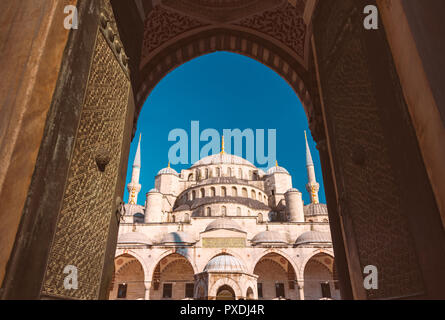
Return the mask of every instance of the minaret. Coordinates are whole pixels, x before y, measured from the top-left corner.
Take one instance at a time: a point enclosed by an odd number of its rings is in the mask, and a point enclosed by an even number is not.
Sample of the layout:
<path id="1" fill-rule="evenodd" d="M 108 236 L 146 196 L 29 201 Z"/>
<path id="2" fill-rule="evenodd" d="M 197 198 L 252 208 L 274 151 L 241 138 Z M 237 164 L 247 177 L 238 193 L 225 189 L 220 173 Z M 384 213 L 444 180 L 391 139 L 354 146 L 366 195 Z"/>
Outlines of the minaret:
<path id="1" fill-rule="evenodd" d="M 308 182 L 306 186 L 306 188 L 310 195 L 311 199 L 311 203 L 316 204 L 320 203 L 319 202 L 318 192 L 319 190 L 319 185 L 316 180 L 314 164 L 312 158 L 307 138 L 306 130 L 305 132 L 306 152 L 306 164 L 308 176 Z"/>
<path id="2" fill-rule="evenodd" d="M 141 164 L 141 134 L 139 140 L 139 141 L 135 157 L 133 164 L 132 175 L 131 181 L 127 186 L 129 192 L 129 196 L 128 203 L 131 204 L 137 204 L 138 193 L 139 193 L 141 189 L 141 185 L 139 183 Z"/>
<path id="3" fill-rule="evenodd" d="M 222 136 L 221 145 L 221 150 L 220 154 L 223 155 L 225 154 L 225 144 L 224 135 Z"/>

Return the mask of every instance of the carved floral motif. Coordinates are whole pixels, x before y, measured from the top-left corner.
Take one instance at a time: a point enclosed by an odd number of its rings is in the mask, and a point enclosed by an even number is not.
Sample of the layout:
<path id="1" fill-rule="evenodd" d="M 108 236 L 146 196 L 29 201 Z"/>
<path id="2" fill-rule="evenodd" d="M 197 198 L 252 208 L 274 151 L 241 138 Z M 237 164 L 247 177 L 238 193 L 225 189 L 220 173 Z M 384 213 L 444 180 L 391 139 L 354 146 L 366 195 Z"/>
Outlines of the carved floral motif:
<path id="1" fill-rule="evenodd" d="M 285 5 L 275 9 L 266 11 L 260 14 L 246 18 L 235 24 L 252 29 L 265 34 L 281 42 L 298 54 L 302 58 L 304 58 L 305 41 L 307 28 L 303 18 L 305 2 L 304 0 L 298 0 L 295 7 L 288 3 Z"/>

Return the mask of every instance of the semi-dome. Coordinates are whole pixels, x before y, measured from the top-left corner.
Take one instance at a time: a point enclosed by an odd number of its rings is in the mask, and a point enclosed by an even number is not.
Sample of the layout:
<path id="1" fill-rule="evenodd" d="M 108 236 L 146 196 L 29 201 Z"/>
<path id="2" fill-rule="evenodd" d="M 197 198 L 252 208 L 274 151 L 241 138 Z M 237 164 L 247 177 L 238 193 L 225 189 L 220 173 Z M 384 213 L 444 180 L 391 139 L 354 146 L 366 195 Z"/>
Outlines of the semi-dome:
<path id="1" fill-rule="evenodd" d="M 328 215 L 328 211 L 327 206 L 326 204 L 316 203 L 312 203 L 304 207 L 304 212 L 306 216 L 313 216 Z"/>
<path id="2" fill-rule="evenodd" d="M 189 234 L 185 232 L 181 231 L 176 231 L 178 232 L 173 232 L 165 234 L 162 238 L 161 243 L 164 244 L 192 244 L 196 242 L 196 240 Z"/>
<path id="3" fill-rule="evenodd" d="M 177 176 L 179 175 L 175 170 L 170 167 L 166 167 L 168 168 L 164 168 L 159 171 L 157 175 L 164 175 L 169 174 Z"/>
<path id="4" fill-rule="evenodd" d="M 275 166 L 271 168 L 267 171 L 267 175 L 270 175 L 278 173 L 282 173 L 289 174 L 289 172 L 284 168 L 279 166 Z"/>
<path id="5" fill-rule="evenodd" d="M 241 228 L 236 222 L 231 219 L 226 218 L 222 218 L 213 221 L 206 227 L 205 232 L 209 231 L 222 229 L 235 231 L 244 232 Z"/>
<path id="6" fill-rule="evenodd" d="M 252 163 L 241 157 L 229 154 L 223 153 L 225 154 L 219 154 L 208 156 L 196 162 L 192 167 L 192 168 L 205 165 L 216 165 L 223 164 L 240 165 L 244 165 L 252 167 L 255 167 Z"/>
<path id="7" fill-rule="evenodd" d="M 296 241 L 296 245 L 320 244 L 328 244 L 332 242 L 330 233 L 326 232 L 314 231 L 309 231 L 302 234 L 298 237 Z"/>
<path id="8" fill-rule="evenodd" d="M 259 233 L 255 235 L 252 241 L 255 244 L 265 244 L 270 243 L 268 244 L 274 243 L 274 244 L 278 243 L 287 244 L 288 242 L 286 235 L 276 231 L 271 231 L 267 230 Z"/>
<path id="9" fill-rule="evenodd" d="M 224 254 L 226 255 L 220 255 L 213 258 L 208 262 L 204 270 L 206 272 L 221 272 L 226 273 L 241 272 L 245 272 L 246 269 L 243 264 L 240 260 L 230 255 Z"/>
<path id="10" fill-rule="evenodd" d="M 117 243 L 119 244 L 130 245 L 152 245 L 152 243 L 150 239 L 145 235 L 141 233 L 137 232 L 129 232 L 131 233 L 127 233 L 119 235 Z"/>

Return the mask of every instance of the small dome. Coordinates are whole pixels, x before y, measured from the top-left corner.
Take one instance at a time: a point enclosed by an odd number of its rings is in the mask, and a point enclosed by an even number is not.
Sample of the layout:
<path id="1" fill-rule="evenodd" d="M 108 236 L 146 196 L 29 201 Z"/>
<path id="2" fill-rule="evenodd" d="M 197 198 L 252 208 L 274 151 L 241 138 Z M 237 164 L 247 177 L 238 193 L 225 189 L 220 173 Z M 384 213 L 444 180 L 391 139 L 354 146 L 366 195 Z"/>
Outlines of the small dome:
<path id="1" fill-rule="evenodd" d="M 152 189 L 147 193 L 160 193 L 160 191 L 158 189 L 154 188 Z"/>
<path id="2" fill-rule="evenodd" d="M 282 173 L 289 174 L 289 172 L 284 168 L 279 166 L 275 166 L 271 168 L 267 171 L 267 175 L 270 175 L 278 173 Z"/>
<path id="3" fill-rule="evenodd" d="M 212 221 L 207 227 L 206 226 L 205 232 L 213 230 L 223 229 L 227 230 L 231 230 L 235 231 L 244 232 L 241 228 L 236 222 L 231 219 L 223 218 Z"/>
<path id="4" fill-rule="evenodd" d="M 196 162 L 192 167 L 192 168 L 204 165 L 214 165 L 223 164 L 244 165 L 254 167 L 254 165 L 248 161 L 238 156 L 233 155 L 225 153 L 223 154 L 219 154 L 208 156 Z"/>
<path id="5" fill-rule="evenodd" d="M 192 244 L 196 242 L 196 240 L 189 234 L 185 232 L 181 231 L 176 231 L 178 232 L 173 232 L 166 234 L 162 237 L 161 243 L 164 244 Z"/>
<path id="6" fill-rule="evenodd" d="M 179 175 L 175 170 L 170 167 L 166 167 L 168 168 L 161 169 L 158 173 L 157 175 L 171 174 L 176 176 L 180 176 Z"/>
<path id="7" fill-rule="evenodd" d="M 295 188 L 292 188 L 288 190 L 287 191 L 286 193 L 296 192 L 300 193 L 300 191 L 299 190 Z"/>
<path id="8" fill-rule="evenodd" d="M 241 272 L 245 272 L 245 268 L 240 260 L 230 255 L 224 254 L 225 255 L 220 255 L 213 258 L 208 262 L 204 270 L 206 272 L 222 272 L 226 273 Z"/>
<path id="9" fill-rule="evenodd" d="M 296 241 L 296 245 L 319 244 L 328 244 L 332 243 L 331 237 L 330 233 L 326 232 L 313 231 L 309 231 L 302 234 L 298 237 Z"/>
<path id="10" fill-rule="evenodd" d="M 150 239 L 145 235 L 141 233 L 137 232 L 130 232 L 132 233 L 127 233 L 119 235 L 117 243 L 119 244 L 134 245 L 152 245 L 152 243 Z"/>
<path id="11" fill-rule="evenodd" d="M 327 205 L 319 203 L 316 204 L 312 203 L 304 207 L 304 212 L 306 216 L 313 216 L 328 215 L 328 212 Z"/>
<path id="12" fill-rule="evenodd" d="M 281 243 L 285 244 L 289 243 L 285 235 L 279 232 L 275 231 L 271 231 L 267 230 L 269 231 L 264 231 L 256 234 L 252 240 L 253 244 L 272 243 Z"/>

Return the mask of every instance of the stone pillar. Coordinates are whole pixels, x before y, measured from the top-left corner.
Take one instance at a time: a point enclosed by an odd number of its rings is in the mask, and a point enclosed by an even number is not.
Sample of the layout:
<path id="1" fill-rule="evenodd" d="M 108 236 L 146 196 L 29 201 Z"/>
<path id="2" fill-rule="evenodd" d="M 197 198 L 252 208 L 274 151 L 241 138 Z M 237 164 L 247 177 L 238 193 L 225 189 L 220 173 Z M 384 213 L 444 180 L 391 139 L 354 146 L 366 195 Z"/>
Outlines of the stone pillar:
<path id="1" fill-rule="evenodd" d="M 151 285 L 151 281 L 145 281 L 145 295 L 144 299 L 146 300 L 150 300 L 150 293 Z"/>
<path id="2" fill-rule="evenodd" d="M 305 300 L 304 293 L 304 280 L 298 280 L 297 282 L 297 286 L 299 294 L 300 300 Z"/>

